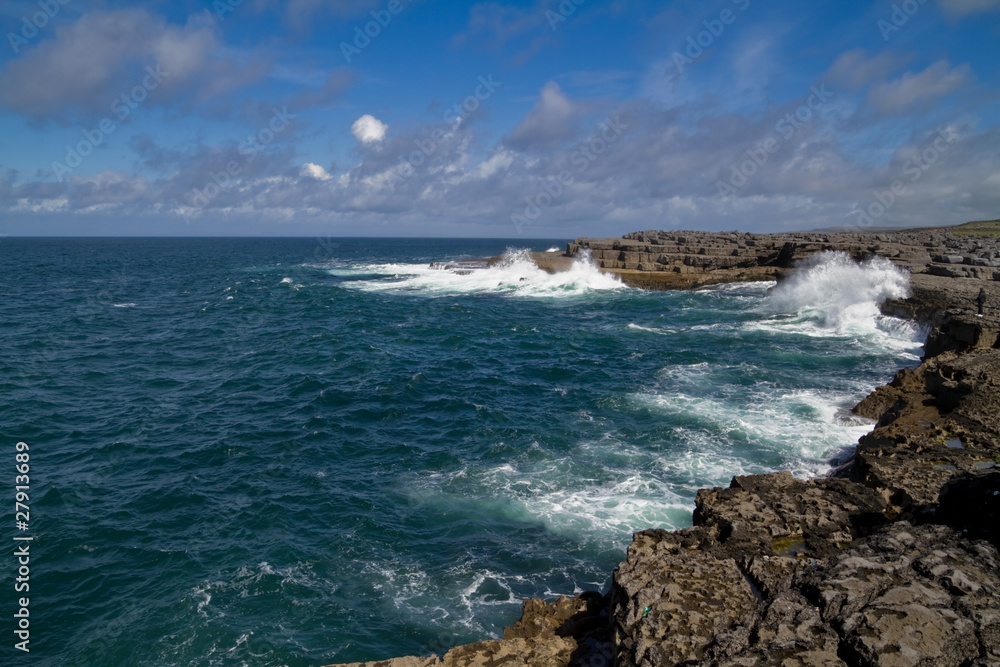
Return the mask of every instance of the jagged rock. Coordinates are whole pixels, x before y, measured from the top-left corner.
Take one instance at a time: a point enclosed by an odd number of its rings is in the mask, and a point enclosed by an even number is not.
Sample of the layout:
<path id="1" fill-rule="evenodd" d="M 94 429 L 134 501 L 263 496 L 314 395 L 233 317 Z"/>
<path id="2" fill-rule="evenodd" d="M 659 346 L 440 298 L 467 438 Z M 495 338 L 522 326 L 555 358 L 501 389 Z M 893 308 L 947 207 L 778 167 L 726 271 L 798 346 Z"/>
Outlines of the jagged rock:
<path id="1" fill-rule="evenodd" d="M 974 542 L 944 525 L 916 526 L 900 521 L 875 527 L 845 548 L 820 557 L 800 553 L 797 557 L 747 556 L 740 547 L 715 526 L 704 523 L 679 532 L 653 530 L 636 533 L 626 560 L 616 572 L 612 595 L 613 635 L 616 665 L 741 665 L 764 664 L 799 665 L 937 665 L 958 665 L 996 655 L 1000 647 L 1000 580 L 997 549 L 985 541 Z M 756 476 L 753 480 L 755 494 L 795 493 L 796 484 L 780 474 Z M 723 497 L 716 502 L 737 504 L 732 497 Z M 762 491 L 773 480 L 774 490 Z M 751 493 L 736 487 L 737 495 Z"/>
<path id="2" fill-rule="evenodd" d="M 939 492 L 948 481 L 962 472 L 973 473 L 981 470 L 1000 454 L 1000 350 L 978 348 L 961 355 L 949 351 L 926 361 L 917 369 L 900 372 L 889 386 L 880 388 L 859 404 L 858 409 L 866 416 L 879 419 L 875 429 L 861 438 L 851 475 L 854 480 L 879 489 L 893 506 L 892 513 L 929 511 L 938 503 Z"/>
<path id="3" fill-rule="evenodd" d="M 497 640 L 486 641 L 454 648 L 446 653 L 441 663 L 442 667 L 492 667 L 496 665 L 508 665 L 512 667 L 563 667 L 569 664 L 572 653 L 576 648 L 576 643 L 571 640 L 560 637 L 548 637 L 544 638 Z"/>
<path id="4" fill-rule="evenodd" d="M 852 411 L 856 414 L 876 421 L 880 425 L 885 425 L 898 417 L 898 412 L 905 402 L 905 397 L 915 391 L 923 391 L 924 385 L 922 378 L 912 369 L 901 369 L 889 384 L 881 386 L 855 406 Z"/>
<path id="5" fill-rule="evenodd" d="M 1000 584 L 996 570 L 997 550 L 984 542 L 970 542 L 945 526 L 914 526 L 898 521 L 794 583 L 819 605 L 822 617 L 841 637 L 841 656 L 856 665 L 960 665 L 997 649 L 995 596 Z M 957 591 L 955 581 L 966 589 Z"/>
<path id="6" fill-rule="evenodd" d="M 809 481 L 795 480 L 788 471 L 766 475 L 735 477 L 728 489 L 700 490 L 696 501 L 695 522 L 699 525 L 717 528 L 722 543 L 732 550 L 769 556 L 781 556 L 810 558 L 827 556 L 844 548 L 856 537 L 885 522 L 886 502 L 876 491 L 841 479 L 826 478 Z"/>
<path id="7" fill-rule="evenodd" d="M 748 639 L 749 622 L 756 609 L 756 597 L 748 582 L 733 559 L 716 557 L 703 551 L 686 547 L 683 533 L 668 533 L 664 531 L 645 531 L 635 535 L 626 560 L 616 571 L 612 593 L 613 637 L 616 665 L 662 665 L 701 660 L 710 644 L 722 642 L 745 644 Z"/>

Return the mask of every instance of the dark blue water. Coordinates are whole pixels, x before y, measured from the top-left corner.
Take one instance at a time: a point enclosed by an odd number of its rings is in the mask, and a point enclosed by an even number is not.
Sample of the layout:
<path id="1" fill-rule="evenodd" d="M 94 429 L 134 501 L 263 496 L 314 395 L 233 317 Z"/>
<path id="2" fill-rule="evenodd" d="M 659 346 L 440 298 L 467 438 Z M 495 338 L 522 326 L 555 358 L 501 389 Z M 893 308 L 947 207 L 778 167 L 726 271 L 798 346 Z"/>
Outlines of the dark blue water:
<path id="1" fill-rule="evenodd" d="M 860 267 L 830 256 L 769 297 L 766 284 L 726 286 L 693 292 L 647 292 L 625 288 L 586 264 L 550 277 L 514 254 L 505 265 L 463 276 L 428 268 L 429 261 L 501 254 L 509 247 L 544 250 L 565 241 L 167 239 L 7 239 L 0 240 L 0 384 L 0 459 L 10 548 L 0 560 L 4 580 L 2 665 L 313 665 L 443 651 L 452 645 L 493 637 L 518 617 L 523 598 L 607 587 L 634 529 L 688 526 L 697 488 L 728 483 L 731 475 L 787 469 L 802 477 L 824 472 L 831 456 L 852 445 L 868 427 L 844 418 L 843 410 L 917 357 L 919 335 L 905 324 L 877 316 L 876 301 L 905 291 L 905 278 L 883 264 Z M 16 536 L 31 536 L 30 655 L 14 650 Z M 30 445 L 30 528 L 18 532 L 14 515 L 15 442 Z"/>

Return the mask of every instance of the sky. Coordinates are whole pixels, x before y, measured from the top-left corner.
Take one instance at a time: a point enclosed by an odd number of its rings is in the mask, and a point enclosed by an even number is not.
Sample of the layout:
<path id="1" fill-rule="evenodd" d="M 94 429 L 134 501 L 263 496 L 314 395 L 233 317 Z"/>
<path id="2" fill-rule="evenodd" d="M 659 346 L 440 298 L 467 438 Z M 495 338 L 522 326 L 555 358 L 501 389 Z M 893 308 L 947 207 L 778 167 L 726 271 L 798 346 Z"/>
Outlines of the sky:
<path id="1" fill-rule="evenodd" d="M 852 230 L 956 224 L 1000 217 L 1000 0 L 794 1 L 734 0 L 545 0 L 478 2 L 419 0 L 185 0 L 134 2 L 71 0 L 4 0 L 0 8 L 0 234 L 76 236 L 357 236 L 543 238 L 607 237 L 647 229 L 772 232 L 829 228 Z"/>

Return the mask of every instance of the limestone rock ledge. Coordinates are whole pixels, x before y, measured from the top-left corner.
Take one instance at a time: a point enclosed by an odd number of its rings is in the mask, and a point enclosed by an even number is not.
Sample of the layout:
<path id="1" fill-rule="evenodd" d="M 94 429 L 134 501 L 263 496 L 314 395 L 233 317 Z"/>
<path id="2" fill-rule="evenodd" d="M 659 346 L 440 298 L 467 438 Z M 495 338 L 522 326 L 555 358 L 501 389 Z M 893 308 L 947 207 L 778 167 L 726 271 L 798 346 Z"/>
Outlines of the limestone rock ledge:
<path id="1" fill-rule="evenodd" d="M 860 261 L 878 255 L 889 259 L 913 273 L 946 278 L 967 278 L 995 281 L 1000 274 L 1000 246 L 995 238 L 978 238 L 959 235 L 940 230 L 918 230 L 888 233 L 811 232 L 779 234 L 651 230 L 627 234 L 620 238 L 579 238 L 567 244 L 565 254 L 534 253 L 535 262 L 545 270 L 558 271 L 568 266 L 565 260 L 589 252 L 593 262 L 603 271 L 614 274 L 629 286 L 647 289 L 681 289 L 737 281 L 774 280 L 797 261 L 822 251 L 842 251 Z"/>
<path id="2" fill-rule="evenodd" d="M 701 492 L 696 513 L 700 524 L 682 531 L 646 531 L 636 534 L 625 561 L 616 572 L 612 592 L 612 645 L 615 665 L 991 665 L 1000 660 L 1000 554 L 990 541 L 973 539 L 954 525 L 889 520 L 887 503 L 872 489 L 844 480 L 797 481 L 783 474 L 736 478 L 730 488 Z M 979 493 L 986 499 L 1000 484 L 997 479 Z M 958 482 L 953 491 L 959 499 L 967 492 Z"/>

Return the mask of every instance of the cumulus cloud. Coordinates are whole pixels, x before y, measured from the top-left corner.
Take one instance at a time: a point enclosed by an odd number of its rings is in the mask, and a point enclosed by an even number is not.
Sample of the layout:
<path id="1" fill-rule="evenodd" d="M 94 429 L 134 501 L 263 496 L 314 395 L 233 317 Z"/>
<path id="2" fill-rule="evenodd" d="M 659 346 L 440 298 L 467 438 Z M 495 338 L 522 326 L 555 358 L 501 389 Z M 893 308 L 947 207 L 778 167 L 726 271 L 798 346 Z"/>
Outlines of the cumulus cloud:
<path id="1" fill-rule="evenodd" d="M 536 104 L 517 127 L 513 129 L 505 139 L 505 144 L 517 148 L 541 148 L 548 147 L 573 135 L 577 130 L 580 111 L 569 98 L 565 96 L 557 83 L 549 82 L 544 87 Z"/>
<path id="2" fill-rule="evenodd" d="M 131 9 L 113 13 L 94 12 L 84 16 L 71 26 L 57 31 L 57 39 L 43 43 L 25 54 L 22 59 L 10 62 L 0 75 L 0 103 L 13 111 L 36 116 L 56 115 L 71 107 L 87 109 L 107 107 L 111 98 L 123 87 L 124 63 L 131 60 L 144 51 L 148 52 L 147 38 L 152 18 L 143 10 Z"/>
<path id="3" fill-rule="evenodd" d="M 300 173 L 301 177 L 322 181 L 326 181 L 332 179 L 332 175 L 327 172 L 326 169 L 319 165 L 311 163 L 307 163 L 302 166 Z"/>
<path id="4" fill-rule="evenodd" d="M 952 68 L 947 61 L 942 60 L 935 63 L 919 73 L 907 72 L 898 79 L 874 85 L 869 89 L 868 102 L 879 112 L 885 114 L 893 114 L 901 112 L 919 103 L 932 102 L 951 93 L 973 78 L 971 69 L 967 64 Z"/>
<path id="5" fill-rule="evenodd" d="M 355 138 L 363 144 L 380 143 L 385 137 L 388 126 L 369 114 L 365 114 L 359 118 L 352 124 L 351 131 Z"/>

